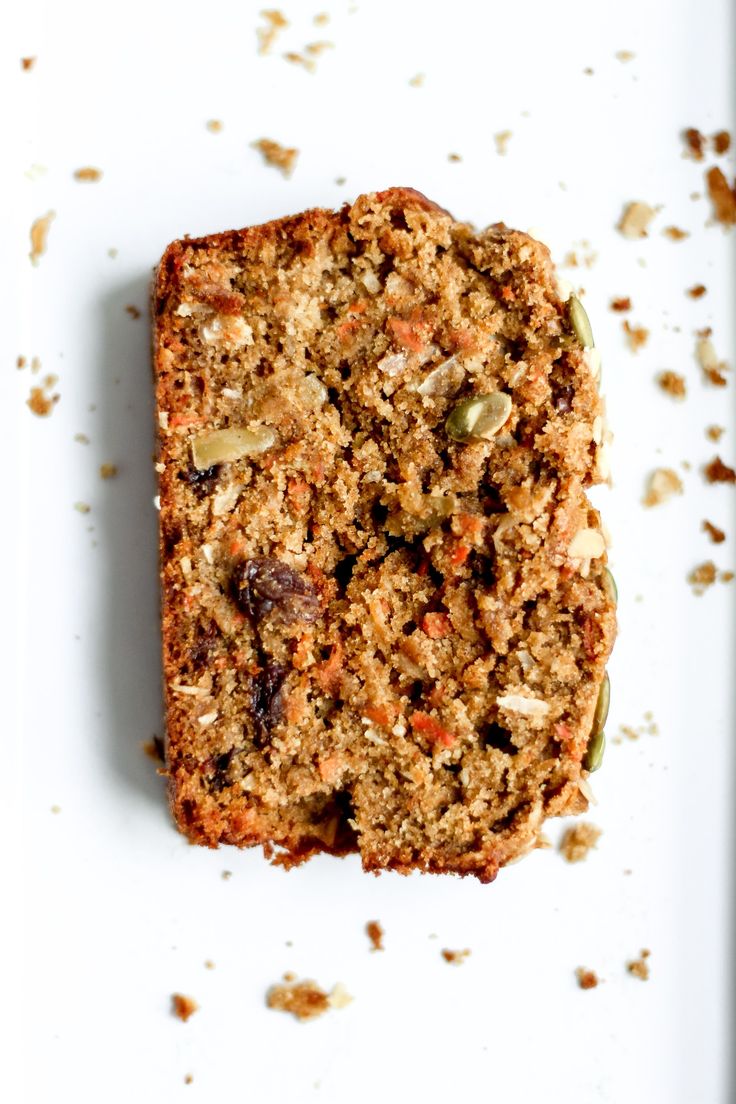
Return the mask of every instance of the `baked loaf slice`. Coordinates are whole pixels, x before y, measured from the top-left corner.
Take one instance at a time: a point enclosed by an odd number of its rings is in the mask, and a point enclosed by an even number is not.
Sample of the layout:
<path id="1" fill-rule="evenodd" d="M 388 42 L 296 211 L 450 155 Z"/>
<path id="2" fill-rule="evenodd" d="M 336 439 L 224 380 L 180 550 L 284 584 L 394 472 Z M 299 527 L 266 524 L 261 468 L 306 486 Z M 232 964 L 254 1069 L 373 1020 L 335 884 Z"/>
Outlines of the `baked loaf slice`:
<path id="1" fill-rule="evenodd" d="M 177 826 L 197 844 L 255 845 L 288 867 L 318 852 L 359 852 L 366 870 L 456 872 L 491 881 L 501 866 L 536 845 L 544 817 L 585 810 L 588 771 L 600 756 L 605 666 L 615 634 L 615 601 L 598 517 L 584 489 L 607 476 L 596 358 L 587 318 L 577 299 L 562 300 L 545 245 L 498 223 L 479 233 L 410 189 L 361 196 L 338 212 L 314 210 L 262 226 L 171 244 L 162 259 L 155 288 L 155 359 L 158 410 L 164 662 L 171 799 Z"/>

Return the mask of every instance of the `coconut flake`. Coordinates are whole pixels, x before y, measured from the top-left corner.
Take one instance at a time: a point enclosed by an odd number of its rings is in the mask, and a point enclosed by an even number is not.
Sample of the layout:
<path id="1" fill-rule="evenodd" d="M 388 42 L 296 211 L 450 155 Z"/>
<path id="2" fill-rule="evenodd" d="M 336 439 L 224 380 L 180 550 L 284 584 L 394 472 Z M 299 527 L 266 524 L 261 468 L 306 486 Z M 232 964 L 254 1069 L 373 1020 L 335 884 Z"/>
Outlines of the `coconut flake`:
<path id="1" fill-rule="evenodd" d="M 497 698 L 496 703 L 498 707 L 510 712 L 515 712 L 527 717 L 544 717 L 550 710 L 549 704 L 543 700 L 519 694 L 507 694 Z"/>

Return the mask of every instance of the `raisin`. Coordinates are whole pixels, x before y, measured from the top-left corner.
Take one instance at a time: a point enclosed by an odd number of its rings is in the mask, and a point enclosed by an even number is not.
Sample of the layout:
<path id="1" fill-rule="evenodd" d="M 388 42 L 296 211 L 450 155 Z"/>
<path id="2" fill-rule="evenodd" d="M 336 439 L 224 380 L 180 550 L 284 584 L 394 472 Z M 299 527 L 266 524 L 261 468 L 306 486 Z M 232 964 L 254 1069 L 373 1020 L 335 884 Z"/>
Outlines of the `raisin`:
<path id="1" fill-rule="evenodd" d="M 554 404 L 555 410 L 559 413 L 566 413 L 571 411 L 575 393 L 573 386 L 562 386 L 557 392 L 554 399 Z"/>
<path id="2" fill-rule="evenodd" d="M 204 470 L 199 470 L 191 464 L 187 469 L 177 472 L 177 478 L 185 483 L 193 489 L 198 498 L 201 498 L 212 493 L 219 474 L 220 465 L 216 464 Z"/>
<path id="3" fill-rule="evenodd" d="M 284 624 L 299 621 L 307 623 L 315 621 L 320 613 L 319 599 L 312 585 L 302 575 L 286 564 L 271 557 L 259 557 L 246 560 L 236 566 L 231 577 L 231 594 L 239 609 L 249 617 L 256 626 L 269 613 Z"/>
<path id="4" fill-rule="evenodd" d="M 216 791 L 220 791 L 229 784 L 228 772 L 233 755 L 233 749 L 230 750 L 216 757 L 214 761 L 214 773 L 210 783 L 211 790 Z"/>
<path id="5" fill-rule="evenodd" d="M 271 728 L 282 719 L 282 689 L 288 670 L 278 663 L 267 661 L 258 675 L 251 682 L 251 708 L 256 730 L 256 745 L 261 748 L 266 745 L 270 737 Z"/>
<path id="6" fill-rule="evenodd" d="M 188 661 L 195 674 L 205 667 L 210 657 L 212 649 L 220 634 L 219 629 L 215 622 L 211 621 L 206 627 L 198 623 L 195 630 L 195 641 L 187 650 Z"/>

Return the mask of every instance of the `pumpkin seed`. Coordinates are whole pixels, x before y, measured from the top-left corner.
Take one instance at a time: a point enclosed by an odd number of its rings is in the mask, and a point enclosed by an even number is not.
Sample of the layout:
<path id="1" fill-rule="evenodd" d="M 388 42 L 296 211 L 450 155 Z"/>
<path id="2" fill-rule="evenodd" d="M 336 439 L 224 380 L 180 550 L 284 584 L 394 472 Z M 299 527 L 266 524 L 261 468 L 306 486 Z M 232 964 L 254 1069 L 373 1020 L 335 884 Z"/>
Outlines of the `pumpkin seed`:
<path id="1" fill-rule="evenodd" d="M 603 581 L 603 589 L 606 595 L 614 604 L 618 602 L 618 591 L 615 579 L 611 572 L 608 568 L 604 568 L 602 579 Z"/>
<path id="2" fill-rule="evenodd" d="M 270 426 L 260 426 L 255 428 L 229 427 L 209 432 L 195 439 L 192 444 L 192 457 L 195 468 L 203 471 L 218 463 L 235 461 L 247 456 L 263 452 L 272 447 L 276 440 L 276 434 Z"/>
<path id="3" fill-rule="evenodd" d="M 491 440 L 507 422 L 513 405 L 510 396 L 504 392 L 493 392 L 489 394 L 473 396 L 458 404 L 451 412 L 446 421 L 445 428 L 449 436 L 455 440 L 462 442 L 472 439 L 480 439 Z"/>
<path id="4" fill-rule="evenodd" d="M 587 313 L 580 300 L 575 296 L 571 296 L 568 302 L 568 315 L 570 323 L 579 341 L 584 348 L 593 348 L 595 343 L 590 322 Z"/>
<path id="5" fill-rule="evenodd" d="M 605 735 L 602 729 L 591 736 L 582 764 L 583 768 L 591 773 L 599 769 L 602 764 L 605 748 Z"/>
<path id="6" fill-rule="evenodd" d="M 610 681 L 607 671 L 602 681 L 594 713 L 592 731 L 602 731 L 605 725 L 608 715 L 610 703 Z"/>

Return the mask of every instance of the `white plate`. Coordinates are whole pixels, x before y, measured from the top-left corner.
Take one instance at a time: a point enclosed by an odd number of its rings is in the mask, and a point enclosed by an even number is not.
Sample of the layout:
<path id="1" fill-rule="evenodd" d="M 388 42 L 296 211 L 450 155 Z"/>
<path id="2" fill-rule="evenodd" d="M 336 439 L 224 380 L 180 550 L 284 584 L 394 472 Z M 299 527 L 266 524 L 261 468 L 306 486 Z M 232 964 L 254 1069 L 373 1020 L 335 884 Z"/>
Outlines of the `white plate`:
<path id="1" fill-rule="evenodd" d="M 98 4 L 67 0 L 5 13 L 2 78 L 15 192 L 4 259 L 3 389 L 8 428 L 6 543 L 18 556 L 6 583 L 20 610 L 12 651 L 22 652 L 23 760 L 9 771 L 21 790 L 23 848 L 17 874 L 26 894 L 27 1101 L 110 1102 L 240 1099 L 266 1102 L 485 1099 L 506 1103 L 695 1104 L 727 1101 L 732 867 L 734 583 L 694 597 L 685 576 L 704 559 L 734 569 L 736 489 L 706 486 L 700 468 L 717 452 L 734 464 L 733 372 L 725 389 L 706 387 L 693 357 L 695 328 L 713 325 L 716 350 L 734 366 L 732 237 L 710 224 L 701 166 L 682 157 L 681 128 L 731 129 L 732 15 L 727 1 L 454 3 L 327 0 L 284 7 L 292 23 L 269 57 L 256 56 L 260 1 Z M 604 385 L 615 435 L 613 490 L 596 494 L 613 537 L 612 566 L 620 587 L 620 637 L 611 666 L 613 697 L 606 763 L 593 782 L 600 803 L 587 817 L 605 830 L 598 848 L 583 865 L 569 866 L 553 851 L 535 853 L 488 886 L 446 878 L 362 875 L 357 860 L 320 859 L 291 874 L 269 867 L 258 852 L 204 851 L 187 846 L 168 821 L 163 788 L 140 744 L 161 731 L 151 391 L 146 307 L 151 268 L 170 239 L 252 223 L 394 184 L 414 185 L 465 219 L 542 228 L 557 257 L 595 252 L 595 264 L 563 273 L 582 286 L 604 361 Z M 286 971 L 347 987 L 355 1003 L 307 1026 L 264 1008 L 264 991 Z M 62 396 L 50 419 L 36 419 L 24 405 L 34 378 L 13 366 L 16 355 L 39 356 Z M 657 510 L 640 506 L 646 474 L 660 464 L 681 472 L 686 492 Z M 646 241 L 628 242 L 614 229 L 624 203 L 635 198 L 661 207 Z M 609 299 L 628 295 L 651 338 L 636 356 L 627 349 Z M 291 180 L 266 167 L 249 143 L 263 135 L 300 148 Z M 29 223 L 55 209 L 46 254 L 34 269 L 27 260 Z M 322 38 L 334 42 L 311 74 L 280 56 Z M 653 377 L 667 367 L 687 376 L 688 399 L 678 404 L 657 390 Z M 185 1025 L 169 1015 L 172 991 L 194 995 L 202 1009 Z M 620 725 L 641 726 L 650 711 L 659 733 L 612 744 Z M 386 929 L 386 951 L 372 955 L 362 926 L 376 917 Z M 643 984 L 625 970 L 643 946 L 651 949 L 651 979 Z M 574 982 L 577 966 L 595 968 L 605 983 L 586 993 Z M 726 529 L 728 541 L 713 547 L 699 528 L 704 517 Z M 104 169 L 100 183 L 77 183 L 71 173 L 84 165 Z M 442 947 L 473 951 L 459 968 L 441 960 Z M 710 422 L 730 427 L 717 448 L 703 434 Z M 660 234 L 668 224 L 691 232 L 678 244 Z M 506 156 L 497 154 L 493 134 L 511 130 Z M 102 482 L 97 467 L 117 463 L 119 477 Z M 310 22 L 321 7 L 334 15 L 325 28 Z M 699 281 L 709 290 L 696 302 L 684 290 Z M 38 55 L 34 70 L 20 71 L 23 55 Z M 204 126 L 213 117 L 225 123 L 219 135 Z"/>

